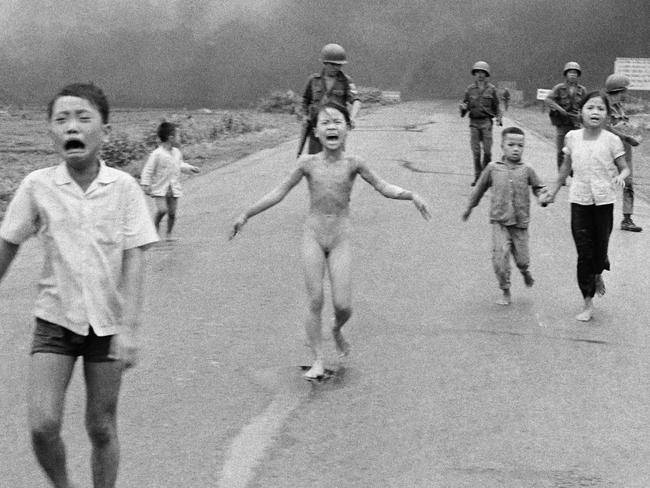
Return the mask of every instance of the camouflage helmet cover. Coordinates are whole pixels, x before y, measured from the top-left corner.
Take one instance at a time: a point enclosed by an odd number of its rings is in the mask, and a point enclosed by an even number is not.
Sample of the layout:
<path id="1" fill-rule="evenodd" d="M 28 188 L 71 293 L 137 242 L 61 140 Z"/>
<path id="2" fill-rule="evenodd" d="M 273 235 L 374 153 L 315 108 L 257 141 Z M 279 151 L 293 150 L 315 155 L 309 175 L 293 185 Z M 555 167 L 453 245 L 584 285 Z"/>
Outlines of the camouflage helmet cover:
<path id="1" fill-rule="evenodd" d="M 628 77 L 623 74 L 615 73 L 608 76 L 605 83 L 605 88 L 607 93 L 612 93 L 624 90 L 628 88 L 630 81 Z"/>
<path id="2" fill-rule="evenodd" d="M 578 72 L 578 76 L 582 75 L 581 74 L 581 69 L 580 65 L 576 62 L 571 61 L 566 63 L 563 70 L 563 75 L 566 76 L 567 71 L 571 70 L 575 70 Z"/>
<path id="3" fill-rule="evenodd" d="M 347 63 L 346 55 L 345 51 L 341 45 L 333 43 L 325 45 L 322 49 L 321 54 L 321 61 L 324 63 L 329 63 L 342 65 Z"/>
<path id="4" fill-rule="evenodd" d="M 486 76 L 490 76 L 490 67 L 488 63 L 483 61 L 478 61 L 472 66 L 471 73 L 473 75 L 474 75 L 476 71 L 483 71 L 488 75 Z"/>

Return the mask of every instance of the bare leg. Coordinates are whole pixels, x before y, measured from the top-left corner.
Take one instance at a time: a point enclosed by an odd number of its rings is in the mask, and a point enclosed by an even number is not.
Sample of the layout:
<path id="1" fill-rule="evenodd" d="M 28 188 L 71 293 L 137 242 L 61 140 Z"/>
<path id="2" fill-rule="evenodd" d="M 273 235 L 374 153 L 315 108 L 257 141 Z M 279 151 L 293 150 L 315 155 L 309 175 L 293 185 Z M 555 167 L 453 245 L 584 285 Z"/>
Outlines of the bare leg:
<path id="1" fill-rule="evenodd" d="M 592 319 L 593 313 L 592 297 L 584 297 L 584 308 L 582 312 L 576 316 L 576 320 L 586 322 Z"/>
<path id="2" fill-rule="evenodd" d="M 156 206 L 156 214 L 154 220 L 155 226 L 157 231 L 159 231 L 159 227 L 162 220 L 168 211 L 167 207 L 166 198 L 164 197 L 154 197 L 154 202 Z"/>
<path id="3" fill-rule="evenodd" d="M 598 296 L 604 296 L 606 292 L 606 290 L 603 278 L 602 279 L 602 274 L 599 274 L 595 275 L 595 291 Z"/>
<path id="4" fill-rule="evenodd" d="M 87 394 L 86 427 L 92 446 L 92 464 L 93 484 L 94 488 L 114 488 L 116 482 L 119 462 L 119 445 L 116 422 L 118 397 L 120 388 L 122 371 L 120 361 L 110 362 L 86 362 L 84 366 Z"/>
<path id="5" fill-rule="evenodd" d="M 48 353 L 36 353 L 31 356 L 29 372 L 28 397 L 28 416 L 33 448 L 37 459 L 48 477 L 56 488 L 70 488 L 74 486 L 69 479 L 67 471 L 65 447 L 60 435 L 61 430 L 65 395 L 73 370 L 75 357 Z"/>
<path id="6" fill-rule="evenodd" d="M 166 236 L 169 240 L 171 237 L 173 228 L 175 223 L 177 206 L 178 202 L 178 198 L 171 197 L 167 197 L 167 207 L 168 211 L 167 224 L 167 234 Z"/>
<path id="7" fill-rule="evenodd" d="M 335 313 L 335 324 L 332 330 L 335 346 L 340 358 L 346 357 L 349 353 L 349 344 L 344 338 L 341 332 L 342 328 L 349 319 L 352 313 L 351 306 L 351 248 L 349 239 L 345 238 L 330 253 L 328 260 L 328 265 L 331 282 L 332 296 Z"/>
<path id="8" fill-rule="evenodd" d="M 509 289 L 503 289 L 502 291 L 502 295 L 503 296 L 498 299 L 497 299 L 496 303 L 500 305 L 506 306 L 511 304 L 511 294 Z"/>
<path id="9" fill-rule="evenodd" d="M 310 378 L 316 378 L 324 374 L 324 358 L 322 342 L 321 321 L 321 316 L 323 305 L 323 280 L 325 268 L 325 256 L 321 247 L 312 235 L 309 230 L 306 230 L 303 240 L 303 254 L 306 286 L 308 297 L 308 315 L 305 324 L 307 338 L 314 355 L 314 362 L 310 370 L 305 373 L 305 377 Z"/>

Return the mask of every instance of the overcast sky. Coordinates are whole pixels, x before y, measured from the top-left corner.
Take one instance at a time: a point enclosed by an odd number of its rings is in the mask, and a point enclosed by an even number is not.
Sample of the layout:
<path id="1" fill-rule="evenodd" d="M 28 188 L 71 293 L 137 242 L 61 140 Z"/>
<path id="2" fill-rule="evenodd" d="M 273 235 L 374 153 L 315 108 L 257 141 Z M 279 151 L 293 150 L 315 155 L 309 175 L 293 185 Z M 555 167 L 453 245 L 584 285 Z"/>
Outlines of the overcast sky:
<path id="1" fill-rule="evenodd" d="M 257 0 L 0 0 L 0 58 L 3 68 L 0 102 L 44 103 L 63 83 L 92 80 L 104 88 L 115 105 L 200 107 L 245 106 L 273 90 L 292 89 L 300 93 L 309 74 L 320 69 L 319 51 L 326 42 L 338 42 L 346 48 L 350 62 L 345 68 L 358 85 L 401 90 L 407 98 L 460 97 L 469 81 L 471 64 L 478 59 L 491 63 L 493 81 L 512 80 L 530 94 L 537 88 L 549 88 L 560 80 L 563 63 L 574 59 L 583 66 L 583 81 L 590 89 L 601 85 L 613 68 L 614 57 L 650 57 L 650 1 L 637 0 Z"/>

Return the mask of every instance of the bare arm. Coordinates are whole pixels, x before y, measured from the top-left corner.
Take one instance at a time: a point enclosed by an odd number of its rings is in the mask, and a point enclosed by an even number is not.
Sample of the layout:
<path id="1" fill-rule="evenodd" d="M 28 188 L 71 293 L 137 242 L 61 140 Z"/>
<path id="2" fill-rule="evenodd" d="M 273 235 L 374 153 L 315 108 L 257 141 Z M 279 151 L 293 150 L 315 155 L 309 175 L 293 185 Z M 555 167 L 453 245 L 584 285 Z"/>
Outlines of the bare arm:
<path id="1" fill-rule="evenodd" d="M 556 181 L 551 187 L 544 201 L 546 203 L 552 203 L 561 186 L 563 186 L 567 178 L 571 172 L 572 166 L 572 160 L 570 154 L 565 154 L 563 162 L 559 170 L 558 177 Z"/>
<path id="2" fill-rule="evenodd" d="M 388 183 L 367 167 L 363 161 L 357 160 L 357 172 L 361 177 L 386 198 L 405 200 L 412 200 L 414 204 L 422 216 L 428 221 L 431 217 L 426 202 L 418 195 L 413 192 L 404 189 L 396 185 Z"/>
<path id="3" fill-rule="evenodd" d="M 112 338 L 111 352 L 114 357 L 122 361 L 124 368 L 130 368 L 138 362 L 138 345 L 136 339 L 136 335 L 140 327 L 143 304 L 143 285 L 144 263 L 143 258 L 144 250 L 140 247 L 124 250 L 122 278 L 120 285 L 121 292 L 124 300 L 121 326 L 119 332 Z"/>
<path id="4" fill-rule="evenodd" d="M 461 217 L 463 221 L 467 221 L 471 213 L 472 209 L 478 205 L 482 197 L 491 185 L 491 166 L 488 165 L 482 172 L 470 196 L 467 208 Z"/>
<path id="5" fill-rule="evenodd" d="M 2 279 L 16 255 L 19 248 L 19 245 L 12 243 L 0 238 L 0 282 Z"/>
<path id="6" fill-rule="evenodd" d="M 630 170 L 626 163 L 625 156 L 621 155 L 615 159 L 614 163 L 618 169 L 619 173 L 615 178 L 614 176 L 614 182 L 617 186 L 621 187 L 625 187 L 625 180 L 630 174 Z"/>
<path id="7" fill-rule="evenodd" d="M 240 232 L 242 227 L 244 226 L 248 219 L 264 211 L 282 201 L 289 191 L 299 183 L 304 174 L 302 165 L 292 171 L 292 172 L 283 182 L 248 209 L 241 214 L 234 223 L 229 239 L 232 239 L 236 234 Z"/>

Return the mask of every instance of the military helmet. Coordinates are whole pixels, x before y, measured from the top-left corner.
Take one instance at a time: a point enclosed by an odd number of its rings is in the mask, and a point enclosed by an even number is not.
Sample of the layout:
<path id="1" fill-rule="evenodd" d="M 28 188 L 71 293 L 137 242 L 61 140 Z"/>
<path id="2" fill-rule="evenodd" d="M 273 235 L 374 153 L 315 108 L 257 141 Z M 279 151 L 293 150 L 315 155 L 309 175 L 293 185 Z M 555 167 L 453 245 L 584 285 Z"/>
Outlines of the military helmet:
<path id="1" fill-rule="evenodd" d="M 476 70 L 477 71 L 483 71 L 488 75 L 486 76 L 490 76 L 490 67 L 488 63 L 483 61 L 477 61 L 472 67 L 471 74 L 474 75 Z"/>
<path id="2" fill-rule="evenodd" d="M 339 44 L 331 43 L 326 45 L 322 48 L 321 55 L 321 59 L 323 63 L 329 63 L 342 65 L 347 63 L 345 50 Z"/>
<path id="3" fill-rule="evenodd" d="M 613 93 L 621 91 L 627 89 L 630 83 L 630 79 L 626 75 L 622 74 L 615 73 L 608 76 L 605 83 L 605 88 L 607 93 Z"/>
<path id="4" fill-rule="evenodd" d="M 563 75 L 566 76 L 567 71 L 571 70 L 575 70 L 578 72 L 578 76 L 582 75 L 581 74 L 581 69 L 580 65 L 576 62 L 571 61 L 566 63 L 563 70 Z"/>

